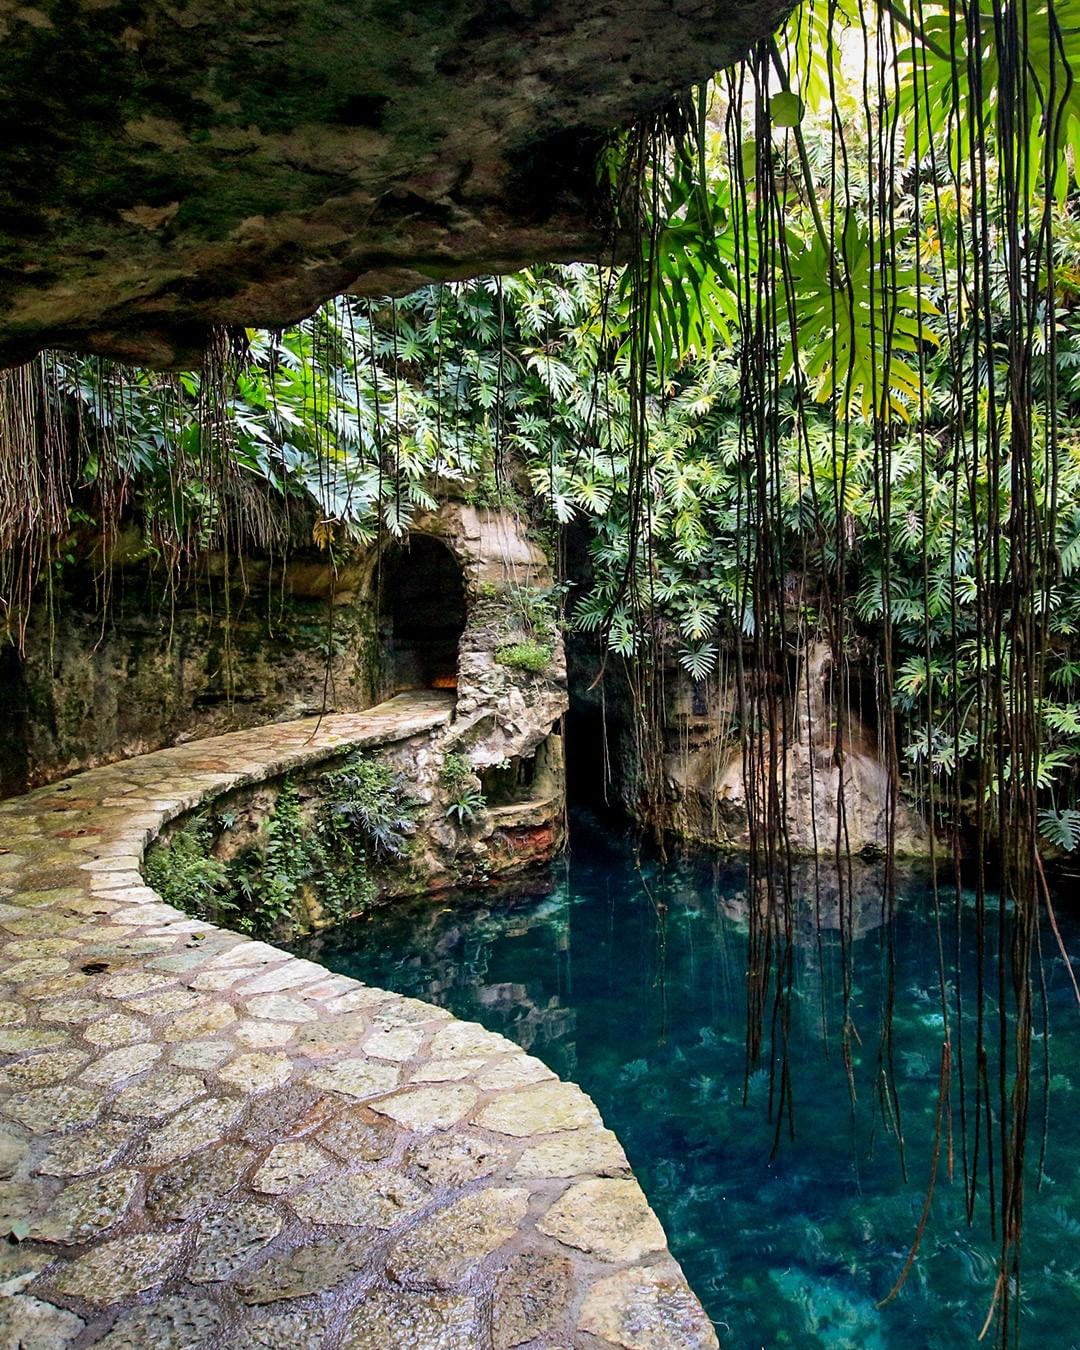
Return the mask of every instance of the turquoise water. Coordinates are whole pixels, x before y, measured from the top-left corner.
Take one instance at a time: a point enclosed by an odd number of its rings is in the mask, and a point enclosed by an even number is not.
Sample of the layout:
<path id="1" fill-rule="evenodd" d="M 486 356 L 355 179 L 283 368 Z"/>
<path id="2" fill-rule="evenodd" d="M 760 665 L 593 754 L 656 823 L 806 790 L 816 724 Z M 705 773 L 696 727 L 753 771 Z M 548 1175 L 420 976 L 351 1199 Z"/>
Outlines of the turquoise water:
<path id="1" fill-rule="evenodd" d="M 728 1348 L 783 1347 L 873 1350 L 973 1346 L 986 1317 L 996 1271 L 984 1204 L 970 1228 L 964 1214 L 958 1111 L 954 1109 L 956 1180 L 941 1173 L 919 1258 L 900 1296 L 878 1309 L 902 1267 L 922 1210 L 936 1116 L 943 1027 L 933 906 L 925 875 L 904 875 L 893 940 L 896 998 L 894 1061 L 909 1180 L 903 1179 L 895 1136 L 875 1094 L 881 1000 L 887 983 L 889 945 L 880 922 L 880 878 L 866 869 L 856 874 L 850 988 L 855 1105 L 851 1101 L 841 1048 L 844 971 L 834 889 L 823 875 L 820 940 L 810 897 L 799 908 L 796 937 L 789 1058 L 793 1068 L 794 1140 L 769 1120 L 769 1068 L 751 1075 L 744 1105 L 747 889 L 743 871 L 708 860 L 636 866 L 628 844 L 579 827 L 571 856 L 545 894 L 396 906 L 305 945 L 304 951 L 338 971 L 435 1002 L 506 1035 L 588 1090 L 617 1134 L 687 1273 Z M 1036 1091 L 1024 1257 L 1022 1344 L 1065 1350 L 1080 1343 L 1080 1021 L 1061 960 L 1046 959 L 1051 1034 L 1051 1135 L 1041 1192 L 1033 1191 L 1044 1100 Z M 943 891 L 945 947 L 956 949 L 953 894 Z M 974 907 L 965 901 L 960 948 L 974 951 Z M 965 957 L 959 977 L 966 1004 L 974 987 L 974 960 Z M 1080 931 L 1061 915 L 1066 941 L 1080 952 Z M 813 879 L 803 873 L 798 888 L 809 897 Z M 1043 1081 L 1041 1036 L 1034 1076 Z M 946 970 L 951 999 L 957 971 Z"/>

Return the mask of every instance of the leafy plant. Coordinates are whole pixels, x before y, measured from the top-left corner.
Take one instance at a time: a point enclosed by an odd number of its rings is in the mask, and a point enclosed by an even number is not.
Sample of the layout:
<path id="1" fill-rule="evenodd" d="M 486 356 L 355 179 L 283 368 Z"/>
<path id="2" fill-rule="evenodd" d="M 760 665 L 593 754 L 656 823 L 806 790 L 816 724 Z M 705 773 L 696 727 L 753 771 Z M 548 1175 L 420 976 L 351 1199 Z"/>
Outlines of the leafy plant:
<path id="1" fill-rule="evenodd" d="M 194 918 L 214 923 L 222 910 L 229 909 L 226 866 L 209 852 L 214 838 L 212 826 L 205 816 L 200 815 L 148 851 L 145 867 L 145 876 L 148 883 L 165 901 Z"/>
<path id="2" fill-rule="evenodd" d="M 448 817 L 455 819 L 459 824 L 465 824 L 477 818 L 486 808 L 486 798 L 482 791 L 474 786 L 463 786 L 458 789 L 456 794 L 447 805 L 445 813 Z"/>
<path id="3" fill-rule="evenodd" d="M 543 673 L 550 668 L 553 656 L 553 649 L 549 644 L 530 639 L 502 645 L 496 649 L 495 656 L 499 663 L 510 668 L 536 674 Z"/>

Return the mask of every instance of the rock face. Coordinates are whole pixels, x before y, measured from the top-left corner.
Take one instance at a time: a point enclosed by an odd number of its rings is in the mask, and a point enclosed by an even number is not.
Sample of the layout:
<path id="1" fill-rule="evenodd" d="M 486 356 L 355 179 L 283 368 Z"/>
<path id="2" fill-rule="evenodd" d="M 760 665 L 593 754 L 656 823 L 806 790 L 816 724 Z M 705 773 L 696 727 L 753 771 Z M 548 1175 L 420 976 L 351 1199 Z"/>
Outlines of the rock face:
<path id="1" fill-rule="evenodd" d="M 45 345 L 83 348 L 146 364 L 180 364 L 201 352 L 209 324 L 278 326 L 302 316 L 332 294 L 402 292 L 432 278 L 511 269 L 529 261 L 597 256 L 605 241 L 595 188 L 597 155 L 606 137 L 738 57 L 778 23 L 785 1 L 649 0 L 632 7 L 582 0 L 414 0 L 389 6 L 368 0 L 246 0 L 225 6 L 202 0 L 81 0 L 73 5 L 46 0 L 0 10 L 0 118 L 9 131 L 0 147 L 0 208 L 6 223 L 0 260 L 6 291 L 0 361 L 19 361 Z"/>
<path id="2" fill-rule="evenodd" d="M 810 644 L 802 656 L 790 717 L 789 735 L 777 773 L 785 789 L 785 826 L 789 847 L 794 854 L 835 855 L 839 830 L 841 851 L 877 855 L 887 847 L 893 789 L 873 737 L 853 710 L 836 713 L 829 692 L 832 657 L 824 644 Z M 741 847 L 749 845 L 749 799 L 762 803 L 767 796 L 764 765 L 756 766 L 762 778 L 755 793 L 748 793 L 742 750 L 723 734 L 731 720 L 708 705 L 698 714 L 705 731 L 665 757 L 673 826 L 683 837 Z M 929 849 L 929 837 L 924 821 L 897 795 L 893 825 L 895 853 L 901 856 L 923 856 Z M 835 740 L 835 717 L 841 716 L 842 752 L 838 763 Z M 723 689 L 712 697 L 724 699 Z"/>

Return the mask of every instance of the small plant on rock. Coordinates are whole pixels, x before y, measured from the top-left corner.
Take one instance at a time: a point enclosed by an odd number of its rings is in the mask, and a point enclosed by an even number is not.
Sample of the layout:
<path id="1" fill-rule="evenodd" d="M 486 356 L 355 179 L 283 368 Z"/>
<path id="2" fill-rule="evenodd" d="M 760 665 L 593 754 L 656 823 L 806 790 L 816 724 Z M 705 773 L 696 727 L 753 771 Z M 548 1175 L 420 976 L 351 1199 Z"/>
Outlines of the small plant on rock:
<path id="1" fill-rule="evenodd" d="M 486 799 L 481 789 L 477 786 L 473 769 L 466 757 L 457 752 L 448 752 L 444 758 L 439 775 L 440 784 L 450 797 L 445 810 L 445 815 L 462 825 L 474 820 L 485 808 Z"/>
<path id="2" fill-rule="evenodd" d="M 550 644 L 531 639 L 526 639 L 521 641 L 502 645 L 496 649 L 495 656 L 499 663 L 509 668 L 536 674 L 543 673 L 549 669 L 553 658 L 553 648 Z"/>

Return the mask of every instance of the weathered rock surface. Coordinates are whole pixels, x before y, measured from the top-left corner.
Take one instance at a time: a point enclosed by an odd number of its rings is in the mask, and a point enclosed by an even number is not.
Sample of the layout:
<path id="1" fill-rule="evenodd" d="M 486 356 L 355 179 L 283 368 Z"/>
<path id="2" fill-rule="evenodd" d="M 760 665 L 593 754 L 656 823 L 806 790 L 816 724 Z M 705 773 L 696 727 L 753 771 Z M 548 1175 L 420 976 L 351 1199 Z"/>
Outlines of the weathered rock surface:
<path id="1" fill-rule="evenodd" d="M 0 147 L 0 208 L 7 223 L 0 260 L 6 293 L 0 337 L 0 360 L 19 361 L 44 345 L 76 346 L 147 364 L 182 363 L 201 352 L 210 323 L 279 327 L 345 289 L 371 295 L 411 289 L 427 279 L 502 270 L 544 259 L 596 257 L 605 243 L 595 195 L 597 153 L 606 136 L 737 57 L 775 26 L 784 4 L 648 0 L 631 8 L 597 0 L 501 5 L 485 0 L 415 0 L 405 5 L 257 0 L 226 7 L 200 0 L 64 5 L 45 0 L 37 6 L 5 6 L 0 17 L 0 119 L 8 130 Z"/>

